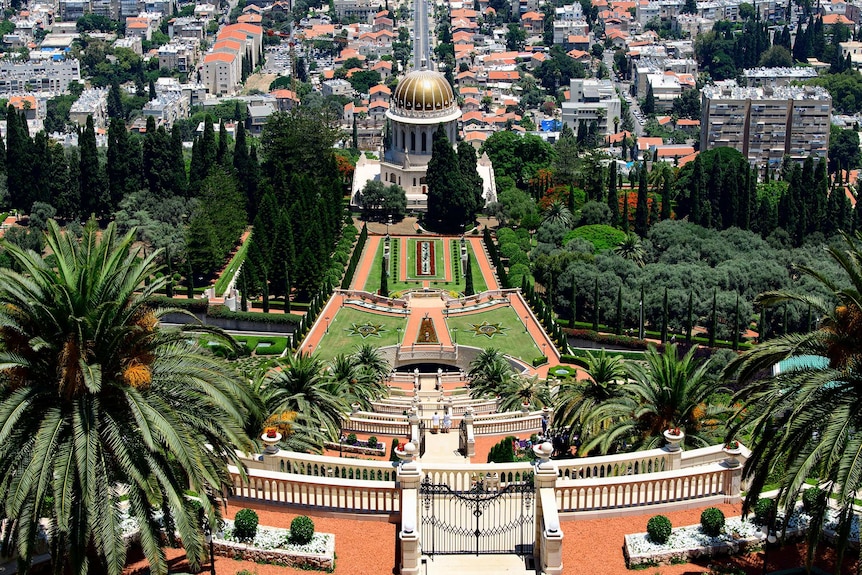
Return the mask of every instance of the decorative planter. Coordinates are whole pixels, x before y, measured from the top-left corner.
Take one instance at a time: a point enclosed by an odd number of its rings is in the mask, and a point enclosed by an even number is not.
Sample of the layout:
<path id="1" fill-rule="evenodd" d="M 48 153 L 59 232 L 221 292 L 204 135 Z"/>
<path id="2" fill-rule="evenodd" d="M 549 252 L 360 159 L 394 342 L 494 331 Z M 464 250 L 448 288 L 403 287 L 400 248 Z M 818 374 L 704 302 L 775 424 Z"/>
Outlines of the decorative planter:
<path id="1" fill-rule="evenodd" d="M 407 442 L 402 449 L 395 449 L 394 452 L 399 459 L 401 463 L 413 461 L 417 450 L 415 445 L 411 442 Z"/>
<path id="2" fill-rule="evenodd" d="M 737 447 L 732 447 L 726 446 L 722 448 L 722 451 L 728 456 L 724 463 L 727 467 L 734 468 L 739 466 L 740 462 L 738 458 L 741 454 L 741 450 L 737 444 Z"/>
<path id="3" fill-rule="evenodd" d="M 353 413 L 358 413 L 361 409 L 361 405 L 357 402 L 351 404 L 351 408 Z"/>
<path id="4" fill-rule="evenodd" d="M 274 434 L 264 433 L 261 437 L 261 439 L 265 445 L 264 453 L 271 455 L 276 453 L 279 451 L 278 444 L 282 438 L 282 434 L 278 432 Z"/>
<path id="5" fill-rule="evenodd" d="M 521 405 L 521 409 L 522 413 L 526 415 L 526 414 L 530 413 L 530 409 L 531 407 L 530 403 L 522 403 Z"/>
<path id="6" fill-rule="evenodd" d="M 670 430 L 666 430 L 663 432 L 663 436 L 667 442 L 665 449 L 670 452 L 676 452 L 681 450 L 681 444 L 685 437 L 685 433 L 680 430 L 678 434 L 673 432 Z"/>

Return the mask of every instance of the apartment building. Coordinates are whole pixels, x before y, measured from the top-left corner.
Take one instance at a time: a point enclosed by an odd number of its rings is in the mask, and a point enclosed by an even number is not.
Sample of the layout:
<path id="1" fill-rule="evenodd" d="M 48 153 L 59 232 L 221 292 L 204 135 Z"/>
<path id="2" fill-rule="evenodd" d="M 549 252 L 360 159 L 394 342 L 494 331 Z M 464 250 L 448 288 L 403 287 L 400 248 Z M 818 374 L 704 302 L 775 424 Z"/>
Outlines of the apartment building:
<path id="1" fill-rule="evenodd" d="M 177 39 L 160 47 L 158 51 L 159 65 L 160 69 L 174 70 L 175 69 L 181 72 L 186 72 L 193 70 L 199 56 L 199 44 L 191 41 L 185 41 Z"/>
<path id="2" fill-rule="evenodd" d="M 6 94 L 26 91 L 64 93 L 68 91 L 68 87 L 71 82 L 80 82 L 81 78 L 79 61 L 74 59 L 62 61 L 56 61 L 46 60 L 21 62 L 7 61 L 0 62 L 0 94 Z"/>
<path id="3" fill-rule="evenodd" d="M 162 93 L 158 94 L 156 98 L 148 102 L 142 109 L 142 114 L 146 117 L 151 116 L 155 118 L 157 125 L 164 125 L 169 129 L 175 121 L 187 117 L 189 110 L 189 104 L 188 99 L 184 98 L 182 92 L 172 91 L 167 91 Z"/>
<path id="4" fill-rule="evenodd" d="M 577 133 L 578 125 L 583 122 L 589 126 L 592 122 L 596 122 L 598 133 L 604 135 L 612 135 L 614 128 L 614 118 L 620 119 L 621 115 L 621 102 L 612 82 L 608 80 L 584 79 L 571 79 L 570 84 L 570 102 L 562 102 L 562 121 Z"/>
<path id="5" fill-rule="evenodd" d="M 776 87 L 789 85 L 794 82 L 803 82 L 817 77 L 817 71 L 813 67 L 796 66 L 792 67 L 778 67 L 768 68 L 762 67 L 743 70 L 743 75 L 746 79 L 746 85 L 752 87 L 769 86 Z"/>
<path id="6" fill-rule="evenodd" d="M 69 115 L 71 120 L 82 126 L 86 124 L 87 117 L 92 115 L 95 128 L 102 128 L 106 127 L 107 117 L 107 101 L 108 89 L 88 89 L 83 91 L 77 101 L 72 104 Z"/>
<path id="7" fill-rule="evenodd" d="M 701 151 L 723 146 L 737 148 L 754 166 L 780 165 L 785 155 L 800 161 L 811 155 L 824 159 L 827 155 L 832 106 L 831 97 L 825 89 L 811 86 L 739 87 L 735 81 L 724 81 L 705 87 L 702 91 Z"/>
<path id="8" fill-rule="evenodd" d="M 371 24 L 374 17 L 380 8 L 380 4 L 375 0 L 334 0 L 333 5 L 339 19 L 354 19 L 359 22 Z"/>

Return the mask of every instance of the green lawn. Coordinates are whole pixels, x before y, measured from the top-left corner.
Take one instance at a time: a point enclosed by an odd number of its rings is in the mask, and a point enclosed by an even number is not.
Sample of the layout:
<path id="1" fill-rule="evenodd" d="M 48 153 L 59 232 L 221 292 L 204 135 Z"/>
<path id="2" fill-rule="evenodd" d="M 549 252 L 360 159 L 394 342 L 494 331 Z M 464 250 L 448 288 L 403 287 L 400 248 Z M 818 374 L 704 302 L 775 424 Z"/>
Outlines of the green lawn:
<path id="1" fill-rule="evenodd" d="M 483 348 L 497 348 L 510 355 L 529 363 L 535 358 L 541 356 L 542 352 L 530 336 L 526 333 L 523 322 L 509 306 L 489 311 L 460 315 L 453 315 L 447 320 L 451 338 L 459 344 Z M 489 336 L 475 333 L 474 325 L 480 325 L 484 322 L 493 325 L 498 323 L 503 332 Z"/>
<path id="2" fill-rule="evenodd" d="M 400 328 L 402 337 L 406 322 L 406 317 L 396 317 L 380 315 L 369 312 L 347 308 L 341 308 L 329 322 L 329 330 L 317 347 L 316 352 L 322 359 L 328 360 L 341 353 L 350 353 L 357 347 L 363 343 L 369 343 L 377 347 L 382 347 L 396 344 L 399 334 L 395 328 Z M 379 335 L 370 335 L 364 338 L 354 331 L 354 326 L 360 327 L 366 324 L 377 327 Z"/>
<path id="3" fill-rule="evenodd" d="M 408 255 L 399 252 L 400 242 L 393 241 L 388 285 L 390 294 L 411 289 L 422 289 L 423 280 L 415 280 L 405 281 L 397 275 L 400 273 L 400 258 Z M 380 287 L 380 280 L 383 257 L 383 242 L 381 242 L 375 255 L 369 275 L 363 289 L 368 292 L 377 293 Z M 475 292 L 479 293 L 488 289 L 472 247 L 468 244 Z M 463 293 L 465 286 L 465 280 L 462 274 L 458 274 L 459 281 L 446 282 L 439 280 L 429 280 L 432 288 Z M 442 242 L 440 242 L 441 249 L 437 254 L 438 258 L 443 258 Z M 452 254 L 444 254 L 454 260 L 456 251 L 451 249 Z M 439 267 L 441 279 L 444 273 Z M 452 245 L 458 245 L 458 242 L 452 242 Z M 413 260 L 408 259 L 409 266 Z M 415 256 L 415 243 L 413 248 Z M 453 276 L 455 267 L 453 263 Z"/>
<path id="4" fill-rule="evenodd" d="M 245 258 L 249 247 L 251 238 L 249 237 L 240 247 L 214 285 L 215 289 L 215 293 L 218 297 L 222 296 Z"/>

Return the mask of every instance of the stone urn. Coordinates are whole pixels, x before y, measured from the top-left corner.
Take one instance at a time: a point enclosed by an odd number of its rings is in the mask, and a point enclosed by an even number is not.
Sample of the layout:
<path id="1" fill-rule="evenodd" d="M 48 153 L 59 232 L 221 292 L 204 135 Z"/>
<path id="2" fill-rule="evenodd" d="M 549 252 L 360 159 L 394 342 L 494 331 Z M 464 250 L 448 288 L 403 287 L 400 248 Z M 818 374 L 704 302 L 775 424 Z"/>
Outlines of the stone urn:
<path id="1" fill-rule="evenodd" d="M 548 462 L 553 452 L 553 445 L 549 442 L 545 442 L 534 445 L 532 448 L 535 455 L 537 459 L 537 466 Z"/>
<path id="2" fill-rule="evenodd" d="M 521 412 L 525 415 L 530 413 L 531 409 L 531 404 L 528 402 L 522 402 L 521 405 Z"/>
<path id="3" fill-rule="evenodd" d="M 408 442 L 402 445 L 400 444 L 394 451 L 396 455 L 399 459 L 401 463 L 413 461 L 416 455 L 417 449 L 414 443 Z"/>
<path id="4" fill-rule="evenodd" d="M 670 452 L 676 452 L 681 450 L 681 444 L 684 440 L 685 434 L 680 428 L 671 428 L 663 432 L 663 436 L 667 442 L 665 449 Z"/>
<path id="5" fill-rule="evenodd" d="M 361 410 L 361 404 L 357 402 L 355 402 L 351 404 L 352 413 L 356 414 L 357 413 Z"/>
<path id="6" fill-rule="evenodd" d="M 740 462 L 738 458 L 741 454 L 741 450 L 739 442 L 734 440 L 727 443 L 721 450 L 728 456 L 724 462 L 727 467 L 734 468 L 739 466 Z"/>
<path id="7" fill-rule="evenodd" d="M 282 438 L 282 434 L 275 430 L 267 430 L 261 437 L 261 439 L 265 445 L 264 453 L 270 455 L 276 454 L 279 450 L 278 444 Z"/>

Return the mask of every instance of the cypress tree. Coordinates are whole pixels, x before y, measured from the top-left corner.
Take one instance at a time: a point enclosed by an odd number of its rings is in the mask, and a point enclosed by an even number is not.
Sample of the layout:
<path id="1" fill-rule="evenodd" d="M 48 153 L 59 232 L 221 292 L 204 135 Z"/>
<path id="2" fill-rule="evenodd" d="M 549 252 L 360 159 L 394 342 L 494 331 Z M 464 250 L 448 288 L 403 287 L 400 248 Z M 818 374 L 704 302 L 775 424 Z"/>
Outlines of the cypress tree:
<path id="1" fill-rule="evenodd" d="M 616 325 L 615 332 L 619 337 L 622 333 L 623 316 L 622 301 L 622 283 L 618 287 L 618 294 L 616 306 Z"/>
<path id="2" fill-rule="evenodd" d="M 268 279 L 265 275 L 261 285 L 262 289 L 262 307 L 264 313 L 269 313 L 270 309 L 269 294 L 269 284 Z"/>
<path id="3" fill-rule="evenodd" d="M 385 265 L 381 267 L 381 274 L 379 295 L 383 297 L 388 297 L 389 294 L 388 289 L 388 275 L 387 270 Z"/>
<path id="4" fill-rule="evenodd" d="M 647 178 L 646 164 L 641 164 L 639 172 L 639 180 L 635 219 L 635 233 L 642 237 L 646 237 L 648 229 L 648 201 Z"/>
<path id="5" fill-rule="evenodd" d="M 699 153 L 695 158 L 694 163 L 692 181 L 692 187 L 690 191 L 690 219 L 694 224 L 702 225 L 703 218 L 702 209 L 703 168 L 701 156 Z"/>
<path id="6" fill-rule="evenodd" d="M 662 313 L 661 336 L 660 338 L 662 343 L 666 343 L 668 336 L 668 291 L 666 286 L 664 292 L 663 298 Z"/>
<path id="7" fill-rule="evenodd" d="M 107 114 L 110 119 L 124 119 L 124 113 L 120 90 L 119 83 L 115 80 L 110 87 L 107 98 Z"/>
<path id="8" fill-rule="evenodd" d="M 170 150 L 168 161 L 171 175 L 168 182 L 171 191 L 174 196 L 186 196 L 188 191 L 185 163 L 183 152 L 183 147 L 182 134 L 179 126 L 174 125 L 171 131 Z"/>
<path id="9" fill-rule="evenodd" d="M 639 327 L 638 338 L 642 340 L 645 339 L 645 307 L 644 288 L 643 283 L 640 288 L 639 318 L 638 319 L 639 323 Z"/>
<path id="10" fill-rule="evenodd" d="M 573 280 L 572 284 L 571 299 L 571 314 L 572 322 L 571 327 L 575 329 L 575 323 L 577 320 L 577 282 Z"/>
<path id="11" fill-rule="evenodd" d="M 352 126 L 352 147 L 354 150 L 358 150 L 358 129 L 356 119 L 354 115 Z"/>
<path id="12" fill-rule="evenodd" d="M 79 136 L 80 169 L 79 182 L 81 193 L 82 208 L 87 215 L 94 214 L 99 215 L 103 213 L 106 206 L 103 196 L 101 169 L 98 157 L 95 132 L 92 116 L 88 116 L 85 127 Z"/>
<path id="13" fill-rule="evenodd" d="M 692 341 L 693 321 L 693 293 L 690 289 L 687 310 L 686 335 L 686 343 L 690 345 Z"/>
<path id="14" fill-rule="evenodd" d="M 593 331 L 598 331 L 599 327 L 599 313 L 600 315 L 599 306 L 599 284 L 598 277 L 596 277 L 595 281 L 593 302 L 594 306 L 593 313 Z"/>
<path id="15" fill-rule="evenodd" d="M 226 167 L 232 165 L 232 158 L 229 157 L 228 152 L 228 135 L 224 121 L 222 118 L 219 125 L 219 132 L 216 157 L 216 162 L 220 165 Z"/>
<path id="16" fill-rule="evenodd" d="M 608 196 L 607 200 L 611 215 L 611 225 L 618 227 L 620 226 L 620 219 L 619 198 L 617 190 L 617 165 L 615 161 L 611 161 L 608 168 L 609 172 L 608 182 L 609 184 Z"/>
<path id="17" fill-rule="evenodd" d="M 165 291 L 168 298 L 173 297 L 173 273 L 170 249 L 169 245 L 165 249 L 165 256 L 166 272 L 167 280 L 165 284 Z"/>
<path id="18" fill-rule="evenodd" d="M 290 270 L 286 268 L 285 271 L 285 280 L 284 313 L 291 313 L 291 289 Z"/>
<path id="19" fill-rule="evenodd" d="M 739 345 L 739 332 L 740 328 L 739 313 L 739 297 L 738 292 L 736 296 L 736 301 L 734 319 L 734 327 L 732 343 L 732 349 L 737 352 Z"/>
<path id="20" fill-rule="evenodd" d="M 475 294 L 473 282 L 472 268 L 470 256 L 468 251 L 467 256 L 465 270 L 464 277 L 465 275 L 465 295 L 468 296 Z"/>
<path id="21" fill-rule="evenodd" d="M 462 224 L 471 221 L 471 209 L 475 200 L 463 179 L 458 159 L 441 124 L 435 132 L 432 139 L 432 155 L 427 168 L 426 178 L 428 193 L 427 223 L 438 231 L 457 231 Z"/>
<path id="22" fill-rule="evenodd" d="M 622 217 L 622 229 L 625 233 L 629 233 L 629 225 L 628 202 L 628 192 L 626 189 L 624 192 L 624 199 Z"/>
<path id="23" fill-rule="evenodd" d="M 190 300 L 194 298 L 194 273 L 192 267 L 191 260 L 187 257 L 186 263 L 187 265 L 186 274 L 186 278 L 187 298 Z"/>
<path id="24" fill-rule="evenodd" d="M 7 185 L 9 196 L 9 203 L 14 207 L 29 213 L 33 202 L 30 192 L 28 171 L 31 164 L 30 152 L 31 144 L 25 128 L 20 124 L 25 121 L 18 113 L 15 107 L 10 104 L 7 108 L 7 134 L 6 161 Z"/>
<path id="25" fill-rule="evenodd" d="M 671 178 L 667 173 L 663 179 L 663 184 L 661 198 L 661 220 L 665 220 L 670 219 L 671 215 Z"/>
<path id="26" fill-rule="evenodd" d="M 717 326 L 717 292 L 714 287 L 713 295 L 712 310 L 710 324 L 709 347 L 714 348 L 715 346 Z"/>

